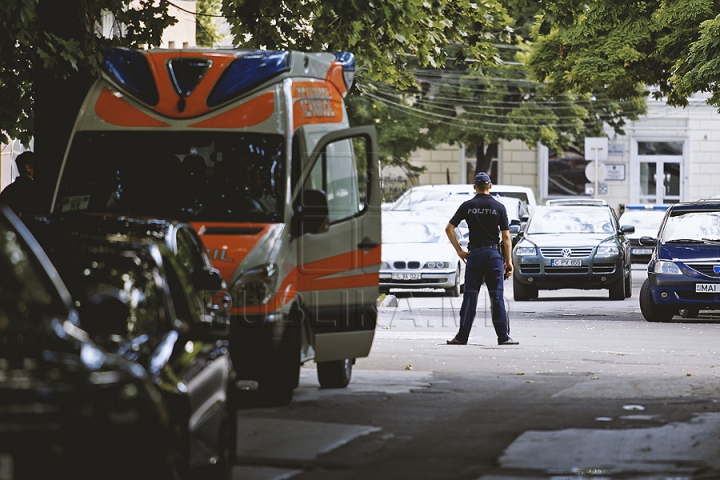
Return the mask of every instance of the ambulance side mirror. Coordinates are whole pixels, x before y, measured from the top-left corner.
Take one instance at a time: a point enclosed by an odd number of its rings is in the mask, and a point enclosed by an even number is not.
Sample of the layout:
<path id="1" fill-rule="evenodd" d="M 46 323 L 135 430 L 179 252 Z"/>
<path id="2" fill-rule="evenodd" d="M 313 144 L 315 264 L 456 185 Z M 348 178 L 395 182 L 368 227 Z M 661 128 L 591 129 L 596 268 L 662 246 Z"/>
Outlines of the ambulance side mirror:
<path id="1" fill-rule="evenodd" d="M 293 231 L 295 236 L 301 236 L 307 233 L 322 233 L 329 230 L 329 211 L 327 199 L 325 193 L 319 190 L 304 190 L 300 195 L 294 207 L 293 224 Z"/>

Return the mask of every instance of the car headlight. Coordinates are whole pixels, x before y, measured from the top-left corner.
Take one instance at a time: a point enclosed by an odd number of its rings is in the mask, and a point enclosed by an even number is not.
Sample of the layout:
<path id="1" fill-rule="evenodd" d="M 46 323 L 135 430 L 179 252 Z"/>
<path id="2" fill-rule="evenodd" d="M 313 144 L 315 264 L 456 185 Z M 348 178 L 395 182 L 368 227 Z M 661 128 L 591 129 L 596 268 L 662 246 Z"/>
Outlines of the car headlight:
<path id="1" fill-rule="evenodd" d="M 237 305 L 248 306 L 264 305 L 272 299 L 276 291 L 278 275 L 278 271 L 274 264 L 270 263 L 249 269 L 242 273 L 238 280 L 233 287 L 233 293 L 236 298 Z"/>
<path id="2" fill-rule="evenodd" d="M 389 268 L 389 264 L 388 263 L 383 261 L 384 262 L 381 262 L 380 268 L 383 269 L 387 269 Z"/>
<path id="3" fill-rule="evenodd" d="M 654 266 L 654 273 L 662 274 L 681 275 L 682 273 L 679 267 L 675 263 L 668 261 L 657 261 Z"/>
<path id="4" fill-rule="evenodd" d="M 518 245 L 515 249 L 515 254 L 518 256 L 532 256 L 537 255 L 536 246 Z"/>
<path id="5" fill-rule="evenodd" d="M 433 269 L 434 268 L 440 269 L 443 268 L 450 268 L 450 262 L 427 262 L 424 267 L 425 268 Z"/>
<path id="6" fill-rule="evenodd" d="M 596 255 L 601 255 L 606 256 L 615 255 L 619 254 L 619 250 L 617 245 L 615 243 L 611 243 L 607 242 L 599 245 L 597 249 Z"/>

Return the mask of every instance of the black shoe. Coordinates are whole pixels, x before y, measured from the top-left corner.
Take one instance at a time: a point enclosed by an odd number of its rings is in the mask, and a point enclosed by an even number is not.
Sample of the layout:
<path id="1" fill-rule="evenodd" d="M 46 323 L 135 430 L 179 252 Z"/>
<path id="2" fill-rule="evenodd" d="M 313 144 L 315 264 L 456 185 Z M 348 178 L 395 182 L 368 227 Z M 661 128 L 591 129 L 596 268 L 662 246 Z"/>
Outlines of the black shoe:
<path id="1" fill-rule="evenodd" d="M 460 342 L 454 338 L 451 340 L 447 340 L 446 344 L 447 343 L 449 345 L 467 345 L 467 342 Z"/>
<path id="2" fill-rule="evenodd" d="M 498 341 L 498 345 L 519 345 L 519 341 L 515 341 L 511 338 L 506 339 L 508 340 L 502 341 Z"/>

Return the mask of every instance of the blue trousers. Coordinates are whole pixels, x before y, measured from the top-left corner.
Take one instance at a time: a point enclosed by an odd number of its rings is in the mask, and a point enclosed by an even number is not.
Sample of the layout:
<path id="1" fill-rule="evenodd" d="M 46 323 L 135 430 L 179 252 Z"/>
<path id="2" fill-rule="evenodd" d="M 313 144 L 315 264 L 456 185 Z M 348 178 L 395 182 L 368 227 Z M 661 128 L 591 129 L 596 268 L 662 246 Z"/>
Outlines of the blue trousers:
<path id="1" fill-rule="evenodd" d="M 503 342 L 509 339 L 509 324 L 503 298 L 504 292 L 503 280 L 504 274 L 504 265 L 501 253 L 496 249 L 472 248 L 466 258 L 466 263 L 464 295 L 460 313 L 460 328 L 455 338 L 459 342 L 467 343 L 476 313 L 479 290 L 483 283 L 487 284 L 491 302 L 492 321 L 499 342 Z"/>

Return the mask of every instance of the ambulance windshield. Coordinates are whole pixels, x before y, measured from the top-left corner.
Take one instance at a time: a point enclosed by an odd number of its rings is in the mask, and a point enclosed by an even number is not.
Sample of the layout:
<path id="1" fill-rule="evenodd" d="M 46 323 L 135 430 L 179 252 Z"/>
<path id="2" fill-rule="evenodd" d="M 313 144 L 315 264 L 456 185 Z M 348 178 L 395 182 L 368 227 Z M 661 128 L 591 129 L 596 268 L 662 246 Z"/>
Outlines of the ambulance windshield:
<path id="1" fill-rule="evenodd" d="M 55 201 L 55 212 L 106 212 L 165 217 L 191 221 L 282 222 L 286 179 L 283 157 L 283 136 L 269 134 L 225 132 L 133 132 L 123 131 L 95 132 L 79 132 L 74 138 Z"/>

